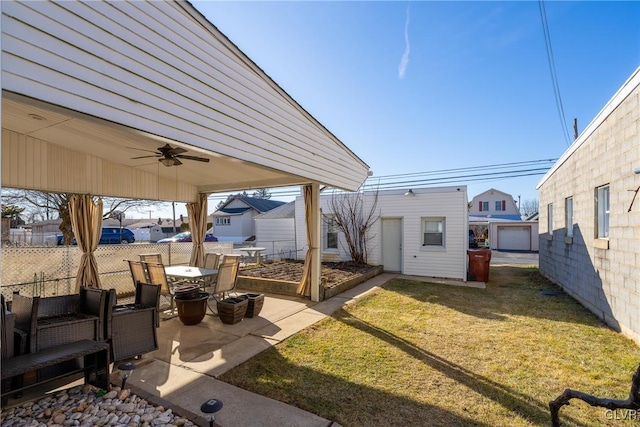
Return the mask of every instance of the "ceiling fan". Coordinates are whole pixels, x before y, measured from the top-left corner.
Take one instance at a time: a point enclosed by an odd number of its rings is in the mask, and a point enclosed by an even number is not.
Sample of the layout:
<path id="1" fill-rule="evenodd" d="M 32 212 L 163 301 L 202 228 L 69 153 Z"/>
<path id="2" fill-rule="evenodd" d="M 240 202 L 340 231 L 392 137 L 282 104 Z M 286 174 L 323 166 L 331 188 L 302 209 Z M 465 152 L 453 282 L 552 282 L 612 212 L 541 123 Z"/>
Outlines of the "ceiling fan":
<path id="1" fill-rule="evenodd" d="M 191 160 L 203 162 L 209 162 L 210 159 L 202 157 L 188 155 L 182 154 L 188 151 L 179 147 L 173 147 L 166 143 L 164 146 L 158 148 L 156 152 L 132 147 L 129 148 L 155 153 L 152 155 L 141 156 L 130 158 L 135 159 L 158 157 L 158 161 L 167 167 L 182 165 L 181 159 Z"/>

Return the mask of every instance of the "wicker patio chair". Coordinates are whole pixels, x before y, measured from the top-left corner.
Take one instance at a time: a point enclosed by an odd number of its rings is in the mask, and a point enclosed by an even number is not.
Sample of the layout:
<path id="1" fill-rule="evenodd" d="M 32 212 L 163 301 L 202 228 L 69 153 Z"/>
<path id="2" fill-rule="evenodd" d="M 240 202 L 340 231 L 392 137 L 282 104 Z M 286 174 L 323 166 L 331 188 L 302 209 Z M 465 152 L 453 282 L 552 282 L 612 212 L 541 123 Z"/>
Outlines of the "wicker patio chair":
<path id="1" fill-rule="evenodd" d="M 160 295 L 160 289 L 157 285 L 145 283 L 138 282 L 136 289 L 135 302 L 136 306 L 155 307 L 156 311 L 155 316 L 155 325 L 157 329 L 160 326 L 159 321 Z"/>
<path id="2" fill-rule="evenodd" d="M 172 284 L 168 281 L 165 270 L 163 264 L 151 263 L 142 262 L 143 265 L 148 274 L 149 278 L 148 283 L 160 286 L 160 295 L 165 297 L 169 299 L 170 307 L 171 311 L 175 310 L 174 309 L 173 288 Z"/>
<path id="3" fill-rule="evenodd" d="M 18 329 L 27 331 L 28 337 L 29 353 L 36 353 L 46 349 L 83 340 L 104 341 L 104 330 L 105 310 L 107 294 L 105 290 L 90 288 L 80 288 L 79 294 L 63 295 L 48 297 L 31 297 L 18 294 L 13 295 L 12 307 L 15 311 Z M 38 381 L 46 380 L 78 369 L 82 360 L 70 360 L 60 364 L 37 370 Z"/>
<path id="4" fill-rule="evenodd" d="M 15 314 L 15 329 L 23 331 L 26 337 L 25 344 L 25 352 L 31 352 L 33 346 L 35 352 L 36 341 L 35 343 L 38 309 L 40 297 L 29 297 L 14 293 L 12 297 L 11 311 Z"/>
<path id="5" fill-rule="evenodd" d="M 15 328 L 15 321 L 16 317 L 14 313 L 8 311 L 4 295 L 1 295 L 1 317 L 0 322 L 1 340 L 0 345 L 1 359 L 5 359 L 26 353 L 26 333 Z M 0 386 L 3 392 L 17 389 L 23 386 L 23 376 L 18 376 L 11 379 L 3 380 Z M 14 397 L 21 397 L 22 393 L 16 393 Z M 6 396 L 1 403 L 6 405 Z"/>
<path id="6" fill-rule="evenodd" d="M 138 282 L 136 286 L 135 304 L 117 305 L 116 289 L 109 289 L 109 301 L 107 309 L 108 322 L 110 326 L 109 333 L 110 351 L 112 360 L 117 361 L 123 360 L 133 357 L 139 357 L 143 354 L 158 349 L 157 333 L 156 329 L 159 325 L 158 308 L 161 288 L 157 285 Z"/>

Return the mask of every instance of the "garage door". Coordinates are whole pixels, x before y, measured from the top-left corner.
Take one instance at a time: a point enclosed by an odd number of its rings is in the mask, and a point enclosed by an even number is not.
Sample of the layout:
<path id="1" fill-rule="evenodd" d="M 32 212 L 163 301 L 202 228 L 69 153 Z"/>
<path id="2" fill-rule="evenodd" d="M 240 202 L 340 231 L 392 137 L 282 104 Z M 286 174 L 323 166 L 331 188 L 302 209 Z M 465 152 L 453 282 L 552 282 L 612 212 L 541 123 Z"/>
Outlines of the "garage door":
<path id="1" fill-rule="evenodd" d="M 530 234 L 530 227 L 498 227 L 498 240 L 497 245 L 499 250 L 531 250 Z"/>

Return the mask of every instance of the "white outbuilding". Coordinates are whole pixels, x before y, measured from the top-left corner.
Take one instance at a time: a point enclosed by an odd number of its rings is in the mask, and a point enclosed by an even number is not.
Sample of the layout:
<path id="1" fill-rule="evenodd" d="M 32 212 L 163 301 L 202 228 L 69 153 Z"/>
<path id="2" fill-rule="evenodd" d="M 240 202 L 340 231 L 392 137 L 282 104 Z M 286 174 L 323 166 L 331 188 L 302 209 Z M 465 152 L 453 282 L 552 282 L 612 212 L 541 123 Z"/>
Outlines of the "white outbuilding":
<path id="1" fill-rule="evenodd" d="M 467 186 L 454 186 L 405 190 L 382 190 L 378 192 L 377 204 L 374 209 L 375 221 L 368 234 L 367 249 L 367 263 L 374 265 L 383 265 L 385 271 L 394 272 L 410 275 L 467 280 L 468 223 Z M 322 215 L 321 252 L 323 261 L 344 261 L 350 259 L 345 239 L 334 225 L 335 216 L 331 207 L 332 194 L 324 194 L 320 197 Z M 295 228 L 296 248 L 305 249 L 307 245 L 304 216 L 304 202 L 302 197 L 298 197 L 295 202 Z M 372 210 L 376 192 L 359 193 L 363 200 L 363 211 L 365 215 Z M 302 258 L 306 250 L 298 250 L 298 258 Z"/>

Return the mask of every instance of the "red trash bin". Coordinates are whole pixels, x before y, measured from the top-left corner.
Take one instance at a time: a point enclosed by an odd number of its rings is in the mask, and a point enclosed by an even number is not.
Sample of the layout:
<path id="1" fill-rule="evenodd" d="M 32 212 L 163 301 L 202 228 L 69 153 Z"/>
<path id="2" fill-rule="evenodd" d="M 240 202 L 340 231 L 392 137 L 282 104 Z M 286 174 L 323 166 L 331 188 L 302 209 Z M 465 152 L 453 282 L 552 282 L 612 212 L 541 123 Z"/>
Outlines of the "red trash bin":
<path id="1" fill-rule="evenodd" d="M 489 278 L 489 272 L 491 256 L 491 250 L 487 249 L 475 249 L 467 251 L 469 259 L 469 280 L 484 282 L 488 282 Z"/>

